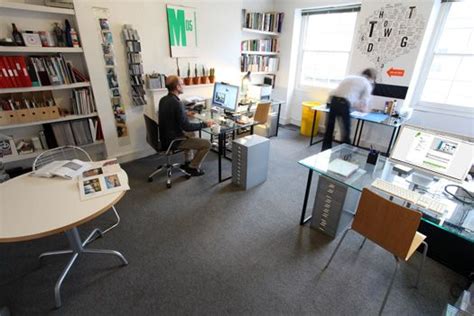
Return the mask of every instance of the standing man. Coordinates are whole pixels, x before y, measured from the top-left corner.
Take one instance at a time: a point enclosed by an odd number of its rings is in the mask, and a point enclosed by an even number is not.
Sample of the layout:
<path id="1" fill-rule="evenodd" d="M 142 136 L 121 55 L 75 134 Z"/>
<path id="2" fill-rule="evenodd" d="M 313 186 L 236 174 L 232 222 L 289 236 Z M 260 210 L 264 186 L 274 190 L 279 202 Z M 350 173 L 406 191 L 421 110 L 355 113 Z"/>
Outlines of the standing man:
<path id="1" fill-rule="evenodd" d="M 166 87 L 168 90 L 168 94 L 162 98 L 159 103 L 158 119 L 159 123 L 160 140 L 163 148 L 167 148 L 172 141 L 177 138 L 188 138 L 178 143 L 177 148 L 185 150 L 185 162 L 183 169 L 192 176 L 200 176 L 205 173 L 201 168 L 202 163 L 209 151 L 211 146 L 210 142 L 205 139 L 191 137 L 189 132 L 194 132 L 206 127 L 210 127 L 213 123 L 212 119 L 206 122 L 194 123 L 190 123 L 183 104 L 178 96 L 183 93 L 183 84 L 182 79 L 177 76 L 168 76 L 166 80 Z M 195 149 L 196 153 L 193 159 L 193 152 Z"/>
<path id="2" fill-rule="evenodd" d="M 360 76 L 349 76 L 344 79 L 335 90 L 330 93 L 328 105 L 331 111 L 327 114 L 326 130 L 322 147 L 322 151 L 331 148 L 335 125 L 336 117 L 342 122 L 342 142 L 350 144 L 350 133 L 351 121 L 350 119 L 351 107 L 359 111 L 368 112 L 368 104 L 376 79 L 376 70 L 372 68 L 368 68 L 363 71 Z"/>

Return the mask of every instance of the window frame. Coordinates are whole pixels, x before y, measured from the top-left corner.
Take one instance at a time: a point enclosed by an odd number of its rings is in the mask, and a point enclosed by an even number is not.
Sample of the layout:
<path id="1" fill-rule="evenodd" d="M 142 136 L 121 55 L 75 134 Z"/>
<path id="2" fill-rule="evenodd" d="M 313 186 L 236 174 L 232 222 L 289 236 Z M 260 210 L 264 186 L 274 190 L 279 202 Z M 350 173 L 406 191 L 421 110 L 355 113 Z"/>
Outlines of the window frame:
<path id="1" fill-rule="evenodd" d="M 328 84 L 330 83 L 314 85 L 303 84 L 301 78 L 303 60 L 303 56 L 304 52 L 324 52 L 333 53 L 336 51 L 316 50 L 304 50 L 304 43 L 307 35 L 309 16 L 310 18 L 311 14 L 304 14 L 304 10 L 301 14 L 301 30 L 300 34 L 297 58 L 296 78 L 296 82 L 295 89 L 301 91 L 307 91 L 313 89 L 333 89 L 337 87 L 337 83 L 335 84 Z M 325 14 L 344 13 L 346 8 L 347 7 L 352 7 L 355 5 L 348 5 L 350 6 L 333 7 L 324 7 L 316 9 L 316 11 L 333 11 L 326 13 L 318 13 L 321 14 Z M 346 66 L 345 72 L 345 76 L 347 76 L 348 71 L 352 56 L 352 46 L 354 42 L 354 37 L 356 36 L 357 16 L 356 19 L 356 23 L 354 26 L 354 30 L 351 42 L 351 46 L 348 52 L 348 60 Z M 357 4 L 358 9 L 356 12 L 358 16 L 361 8 L 361 4 Z"/>
<path id="2" fill-rule="evenodd" d="M 449 13 L 452 6 L 452 3 L 457 1 L 445 1 L 440 4 L 439 10 L 437 15 L 433 32 L 429 40 L 427 48 L 424 56 L 419 56 L 418 58 L 424 58 L 415 88 L 413 103 L 414 110 L 418 110 L 433 113 L 444 114 L 448 114 L 452 116 L 467 116 L 474 117 L 474 107 L 464 106 L 446 103 L 442 103 L 423 101 L 422 98 L 423 91 L 434 59 L 437 54 L 435 52 L 436 47 L 440 39 L 448 18 Z M 455 54 L 446 54 L 449 55 L 457 55 Z"/>

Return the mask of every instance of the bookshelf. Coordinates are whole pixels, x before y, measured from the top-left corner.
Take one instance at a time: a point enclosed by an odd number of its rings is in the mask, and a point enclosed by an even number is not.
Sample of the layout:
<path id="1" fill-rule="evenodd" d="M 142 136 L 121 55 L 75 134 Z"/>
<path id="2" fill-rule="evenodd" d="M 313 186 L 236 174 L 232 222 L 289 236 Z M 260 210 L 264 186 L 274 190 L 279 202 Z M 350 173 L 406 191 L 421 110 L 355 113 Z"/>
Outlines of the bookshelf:
<path id="1" fill-rule="evenodd" d="M 79 88 L 90 87 L 90 82 L 79 82 L 81 83 L 76 83 L 63 85 L 49 86 L 28 87 L 12 88 L 6 88 L 0 89 L 0 95 L 3 94 L 21 93 L 30 92 L 50 91 L 61 90 L 74 89 Z"/>
<path id="2" fill-rule="evenodd" d="M 257 75 L 261 76 L 268 75 L 273 76 L 272 81 L 274 82 L 279 66 L 279 38 L 282 28 L 284 14 L 277 12 L 250 12 L 244 9 L 242 11 L 242 27 L 243 39 L 241 43 L 241 60 L 240 67 L 242 76 L 250 71 L 252 75 Z M 262 77 L 259 81 L 263 81 Z"/>
<path id="3" fill-rule="evenodd" d="M 91 84 L 88 79 L 89 72 L 81 42 L 79 47 L 54 47 L 0 46 L 0 56 L 11 63 L 24 60 L 27 71 L 24 76 L 3 84 L 0 88 L 0 132 L 12 138 L 17 147 L 24 141 L 34 147 L 34 153 L 27 150 L 20 150 L 18 154 L 1 157 L 0 159 L 7 167 L 30 166 L 32 160 L 47 149 L 67 144 L 79 146 L 86 149 L 94 157 L 104 158 L 105 152 L 104 142 Z M 11 23 L 15 23 L 21 32 L 28 30 L 52 32 L 53 23 L 59 23 L 64 31 L 64 22 L 66 18 L 75 30 L 79 32 L 74 9 L 69 9 L 0 0 L 0 17 L 2 30 L 5 35 L 11 36 Z M 40 76 L 39 64 L 44 66 Z M 42 115 L 52 111 L 56 115 Z M 43 114 L 34 116 L 27 116 L 39 112 Z M 41 146 L 37 146 L 39 138 Z"/>

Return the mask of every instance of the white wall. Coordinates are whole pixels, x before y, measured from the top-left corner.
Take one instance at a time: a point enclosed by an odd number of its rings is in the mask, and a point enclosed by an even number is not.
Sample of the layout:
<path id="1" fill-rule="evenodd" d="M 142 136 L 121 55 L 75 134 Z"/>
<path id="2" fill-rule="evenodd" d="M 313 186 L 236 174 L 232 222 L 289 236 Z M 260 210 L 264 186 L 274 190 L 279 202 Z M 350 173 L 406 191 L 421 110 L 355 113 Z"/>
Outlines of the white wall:
<path id="1" fill-rule="evenodd" d="M 175 59 L 170 58 L 165 7 L 166 3 L 192 6 L 198 9 L 197 23 L 198 33 L 198 43 L 200 50 L 198 58 L 180 59 L 180 65 L 182 72 L 186 71 L 188 61 L 199 65 L 204 64 L 208 67 L 216 67 L 216 80 L 238 84 L 240 75 L 239 63 L 241 34 L 240 25 L 242 0 L 175 1 L 163 1 L 123 0 L 119 1 L 95 0 L 74 0 L 82 39 L 94 89 L 95 96 L 100 109 L 100 115 L 105 119 L 103 125 L 106 136 L 108 156 L 127 156 L 123 159 L 131 159 L 151 153 L 150 148 L 146 143 L 143 115 L 144 107 L 131 106 L 125 54 L 121 33 L 123 24 L 132 24 L 138 31 L 141 38 L 144 73 L 150 73 L 154 71 L 167 74 L 176 74 L 176 64 Z M 130 140 L 128 144 L 121 145 L 116 136 L 111 106 L 108 94 L 105 72 L 97 27 L 98 22 L 93 13 L 93 7 L 108 8 L 108 16 L 114 39 L 114 45 L 120 89 L 126 106 L 127 122 Z M 209 90 L 196 90 L 196 94 L 210 94 Z M 264 3 L 267 1 L 253 1 L 257 3 Z M 194 94 L 189 88 L 189 94 Z"/>

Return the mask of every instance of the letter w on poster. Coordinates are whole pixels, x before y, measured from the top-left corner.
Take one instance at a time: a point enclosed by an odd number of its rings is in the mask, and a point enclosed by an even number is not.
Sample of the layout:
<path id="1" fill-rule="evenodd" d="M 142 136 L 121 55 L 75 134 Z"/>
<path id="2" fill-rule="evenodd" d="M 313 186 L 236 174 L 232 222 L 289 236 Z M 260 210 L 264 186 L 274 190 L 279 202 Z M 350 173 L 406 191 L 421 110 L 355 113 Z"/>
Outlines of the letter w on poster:
<path id="1" fill-rule="evenodd" d="M 125 171 L 121 168 L 116 159 L 111 159 L 98 162 L 94 162 L 90 169 L 84 171 L 78 181 L 81 200 L 86 200 L 112 193 L 128 190 L 130 189 Z"/>

